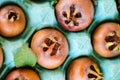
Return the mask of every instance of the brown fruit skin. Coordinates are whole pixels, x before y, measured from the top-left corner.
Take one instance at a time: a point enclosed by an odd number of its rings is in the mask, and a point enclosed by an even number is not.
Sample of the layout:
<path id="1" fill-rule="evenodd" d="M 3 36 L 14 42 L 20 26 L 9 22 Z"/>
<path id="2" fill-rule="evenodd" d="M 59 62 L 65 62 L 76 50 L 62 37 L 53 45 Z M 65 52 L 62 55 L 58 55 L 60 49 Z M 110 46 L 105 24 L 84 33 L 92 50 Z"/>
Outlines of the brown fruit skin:
<path id="1" fill-rule="evenodd" d="M 3 61 L 3 52 L 1 47 L 0 49 L 0 69 L 2 67 Z"/>
<path id="2" fill-rule="evenodd" d="M 98 27 L 95 31 L 93 35 L 93 47 L 97 54 L 98 54 L 103 57 L 107 58 L 111 58 L 119 55 L 120 53 L 111 53 L 109 49 L 107 49 L 107 47 L 105 45 L 105 37 L 108 35 L 106 34 L 112 31 L 114 31 L 120 29 L 120 27 L 118 23 L 111 22 L 107 22 L 107 23 L 102 24 L 99 26 Z"/>
<path id="3" fill-rule="evenodd" d="M 40 80 L 40 79 L 36 72 L 30 69 L 17 69 L 15 70 L 14 70 L 8 74 L 5 80 L 18 80 L 16 78 L 20 77 L 21 76 L 27 79 L 24 80 Z"/>
<path id="4" fill-rule="evenodd" d="M 0 34 L 5 37 L 14 37 L 18 35 L 23 32 L 23 31 L 25 28 L 26 22 L 25 15 L 22 10 L 22 9 L 17 6 L 13 5 L 8 5 L 6 6 L 1 8 L 0 11 L 0 24 L 1 22 L 0 27 Z M 19 20 L 13 21 L 15 22 L 10 22 L 6 15 L 8 14 L 9 10 L 14 10 L 19 16 Z"/>
<path id="5" fill-rule="evenodd" d="M 58 21 L 64 29 L 68 30 L 69 31 L 80 31 L 88 27 L 92 21 L 94 16 L 94 8 L 92 3 L 91 0 L 59 0 L 59 1 L 56 6 L 55 8 L 56 12 L 56 16 Z M 72 26 L 72 27 L 65 24 L 63 20 L 62 19 L 63 15 L 62 17 L 62 11 L 64 10 L 64 6 L 67 5 L 67 4 L 71 5 L 69 4 L 74 4 L 79 6 L 81 10 L 80 11 L 82 15 L 82 24 L 81 22 L 79 26 Z"/>
<path id="6" fill-rule="evenodd" d="M 93 64 L 96 64 L 94 61 L 87 57 L 82 57 L 84 58 L 79 58 L 71 62 L 71 63 L 68 68 L 67 73 L 67 80 L 89 80 L 87 75 L 88 73 L 87 69 Z"/>
<path id="7" fill-rule="evenodd" d="M 32 39 L 31 43 L 31 47 L 34 53 L 35 52 L 37 55 L 37 60 L 38 64 L 45 68 L 50 69 L 54 69 L 61 65 L 63 63 L 67 56 L 68 52 L 68 44 L 66 39 L 63 34 L 62 34 L 58 31 L 54 29 L 44 29 L 42 30 L 38 30 L 40 31 L 36 32 Z M 53 35 L 58 38 L 58 42 L 60 42 L 61 46 L 60 51 L 59 49 L 59 54 L 58 54 L 51 56 L 50 57 L 50 52 L 45 53 L 41 47 L 43 40 L 46 40 L 44 39 L 50 36 Z"/>

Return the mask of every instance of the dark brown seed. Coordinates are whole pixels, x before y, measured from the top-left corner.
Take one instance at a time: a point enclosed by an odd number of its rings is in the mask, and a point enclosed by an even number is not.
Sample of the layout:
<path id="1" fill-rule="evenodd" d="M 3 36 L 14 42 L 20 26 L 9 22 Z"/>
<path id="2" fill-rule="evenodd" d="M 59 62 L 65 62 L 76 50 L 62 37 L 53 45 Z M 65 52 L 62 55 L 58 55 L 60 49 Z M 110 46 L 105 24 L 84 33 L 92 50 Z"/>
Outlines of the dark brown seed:
<path id="1" fill-rule="evenodd" d="M 67 17 L 67 14 L 64 10 L 63 13 L 62 13 L 64 17 L 68 18 Z"/>
<path id="2" fill-rule="evenodd" d="M 80 18 L 81 17 L 81 13 L 79 11 L 77 14 L 76 12 L 75 18 Z"/>
<path id="3" fill-rule="evenodd" d="M 92 70 L 96 72 L 97 72 L 95 69 L 93 65 L 91 65 L 90 68 Z"/>
<path id="4" fill-rule="evenodd" d="M 74 22 L 74 26 L 79 26 L 79 23 L 75 21 Z"/>
<path id="5" fill-rule="evenodd" d="M 47 45 L 48 46 L 52 45 L 54 42 L 48 38 L 47 39 L 46 37 L 45 42 Z"/>
<path id="6" fill-rule="evenodd" d="M 68 24 L 71 22 L 69 20 L 65 20 L 65 23 Z"/>
<path id="7" fill-rule="evenodd" d="M 98 77 L 94 75 L 89 73 L 88 76 L 88 78 L 96 78 Z"/>

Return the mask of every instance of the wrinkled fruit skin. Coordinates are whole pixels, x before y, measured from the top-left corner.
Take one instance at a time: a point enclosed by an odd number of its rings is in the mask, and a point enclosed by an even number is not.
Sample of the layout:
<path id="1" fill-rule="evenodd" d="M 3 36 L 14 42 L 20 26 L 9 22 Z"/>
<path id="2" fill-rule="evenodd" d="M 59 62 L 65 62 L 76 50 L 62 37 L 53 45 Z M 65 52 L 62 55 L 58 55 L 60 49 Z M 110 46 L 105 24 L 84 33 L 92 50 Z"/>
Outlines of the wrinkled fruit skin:
<path id="1" fill-rule="evenodd" d="M 36 72 L 30 69 L 18 69 L 11 71 L 7 76 L 5 80 L 40 80 L 40 79 Z"/>
<path id="2" fill-rule="evenodd" d="M 120 25 L 118 23 L 112 22 L 106 22 L 108 23 L 104 23 L 99 26 L 98 27 L 95 31 L 93 35 L 93 45 L 94 49 L 96 52 L 98 54 L 103 57 L 107 58 L 111 58 L 119 55 L 120 53 L 119 49 L 120 45 L 119 47 L 120 43 L 119 45 L 120 41 L 120 34 L 119 36 L 120 32 Z"/>
<path id="3" fill-rule="evenodd" d="M 1 47 L 0 49 L 0 69 L 2 67 L 3 59 L 3 52 Z"/>
<path id="4" fill-rule="evenodd" d="M 62 64 L 66 58 L 68 53 L 68 44 L 66 39 L 62 33 L 54 29 L 41 29 L 43 30 L 38 30 L 40 31 L 36 32 L 32 39 L 31 43 L 31 47 L 34 53 L 35 52 L 37 55 L 37 60 L 38 64 L 45 68 L 49 69 L 53 69 L 56 68 Z"/>
<path id="5" fill-rule="evenodd" d="M 92 3 L 91 0 L 59 0 L 59 2 L 57 4 L 55 8 L 56 12 L 56 16 L 58 21 L 64 29 L 71 31 L 79 31 L 84 29 L 88 27 L 92 21 L 94 16 L 94 8 Z"/>
<path id="6" fill-rule="evenodd" d="M 15 5 L 9 5 L 2 7 L 0 10 L 0 34 L 5 37 L 14 37 L 18 35 L 23 32 L 23 31 L 25 28 L 26 22 L 25 15 L 20 7 L 19 7 Z"/>
<path id="7" fill-rule="evenodd" d="M 83 58 L 79 58 L 71 62 L 67 70 L 67 80 L 101 80 L 101 79 L 103 76 L 100 72 L 97 64 L 91 59 L 87 57 L 81 57 Z M 95 75 L 96 74 L 98 75 Z"/>

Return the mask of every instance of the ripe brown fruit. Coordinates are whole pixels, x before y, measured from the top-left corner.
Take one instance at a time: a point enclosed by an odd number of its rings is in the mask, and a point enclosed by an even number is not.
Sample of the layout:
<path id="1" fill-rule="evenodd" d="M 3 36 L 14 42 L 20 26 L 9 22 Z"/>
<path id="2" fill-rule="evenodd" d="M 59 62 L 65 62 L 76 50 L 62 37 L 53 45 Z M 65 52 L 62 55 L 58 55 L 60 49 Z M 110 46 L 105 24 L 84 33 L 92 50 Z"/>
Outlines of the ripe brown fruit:
<path id="1" fill-rule="evenodd" d="M 99 26 L 98 27 L 95 31 L 93 35 L 93 45 L 94 49 L 96 52 L 97 53 L 101 56 L 107 58 L 115 57 L 116 56 L 120 55 L 120 25 L 118 23 L 112 22 L 106 22 L 108 23 L 104 23 Z"/>
<path id="2" fill-rule="evenodd" d="M 101 74 L 97 64 L 91 59 L 87 57 L 82 57 L 84 58 L 79 58 L 71 62 L 71 63 L 68 68 L 67 73 L 67 80 L 101 80 L 102 77 L 103 79 L 103 75 Z"/>
<path id="3" fill-rule="evenodd" d="M 18 35 L 23 32 L 23 31 L 25 28 L 26 22 L 25 15 L 20 7 L 19 7 L 15 5 L 9 5 L 2 7 L 0 10 L 0 34 L 5 37 L 13 37 Z"/>
<path id="4" fill-rule="evenodd" d="M 45 68 L 49 69 L 53 69 L 56 68 L 62 64 L 66 58 L 68 53 L 68 44 L 66 39 L 62 33 L 54 29 L 41 29 L 43 30 L 38 30 L 40 31 L 36 32 L 32 39 L 31 43 L 31 47 L 33 51 L 34 52 L 35 52 L 37 56 L 37 60 L 38 64 Z"/>
<path id="5" fill-rule="evenodd" d="M 37 73 L 34 71 L 30 69 L 16 69 L 12 71 L 7 75 L 7 76 L 5 80 L 40 80 L 40 79 Z"/>
<path id="6" fill-rule="evenodd" d="M 84 29 L 88 27 L 92 21 L 94 16 L 94 8 L 91 0 L 59 0 L 59 2 L 57 4 L 55 8 L 56 12 L 56 16 L 58 21 L 61 25 L 61 26 L 67 30 L 72 31 L 79 31 Z"/>

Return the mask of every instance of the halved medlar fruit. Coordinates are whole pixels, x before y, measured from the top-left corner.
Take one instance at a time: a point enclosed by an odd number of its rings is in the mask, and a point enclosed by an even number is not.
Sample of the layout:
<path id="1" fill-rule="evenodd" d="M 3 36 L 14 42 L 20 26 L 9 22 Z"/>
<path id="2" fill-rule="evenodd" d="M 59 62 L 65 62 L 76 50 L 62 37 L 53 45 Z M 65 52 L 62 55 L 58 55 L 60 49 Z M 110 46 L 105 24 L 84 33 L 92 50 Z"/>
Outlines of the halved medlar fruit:
<path id="1" fill-rule="evenodd" d="M 23 32 L 23 31 L 25 28 L 26 22 L 25 15 L 22 9 L 19 7 L 15 5 L 7 5 L 3 7 L 0 9 L 0 34 L 5 37 L 13 37 L 18 35 Z"/>
<path id="2" fill-rule="evenodd" d="M 3 59 L 3 52 L 1 47 L 0 49 L 0 69 L 2 67 Z"/>
<path id="3" fill-rule="evenodd" d="M 101 70 L 99 69 L 97 64 L 91 59 L 87 57 L 81 57 L 83 58 L 79 58 L 71 62 L 68 68 L 67 73 L 67 80 L 100 80 L 103 78 L 103 74 L 99 71 Z"/>
<path id="4" fill-rule="evenodd" d="M 93 35 L 93 45 L 94 49 L 96 52 L 97 53 L 103 57 L 108 58 L 114 57 L 120 55 L 120 25 L 118 23 L 112 22 L 107 22 L 105 23 L 104 23 L 98 26 L 98 27 L 95 31 Z"/>
<path id="5" fill-rule="evenodd" d="M 38 64 L 45 68 L 49 69 L 53 69 L 56 68 L 62 64 L 66 58 L 68 53 L 68 44 L 66 39 L 62 33 L 57 30 L 53 29 L 41 29 L 43 30 L 38 30 L 40 31 L 36 32 L 32 39 L 31 43 L 31 47 L 33 51 L 34 52 L 35 52 L 37 56 L 37 60 Z"/>
<path id="6" fill-rule="evenodd" d="M 40 78 L 38 74 L 34 71 L 30 69 L 24 68 L 19 69 L 21 68 L 17 69 L 16 69 L 10 72 L 7 76 L 5 80 L 40 80 Z"/>
<path id="7" fill-rule="evenodd" d="M 67 30 L 72 31 L 79 31 L 84 29 L 88 27 L 92 21 L 94 14 L 94 8 L 91 0 L 59 0 L 59 1 L 56 6 L 55 8 L 56 12 L 56 16 L 58 21 L 61 25 L 61 26 Z"/>

